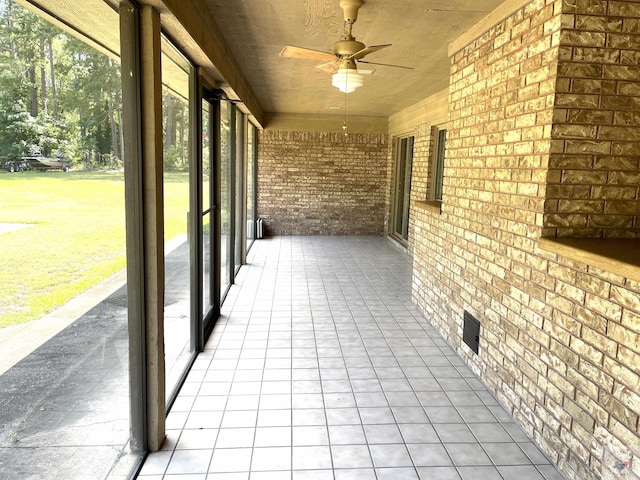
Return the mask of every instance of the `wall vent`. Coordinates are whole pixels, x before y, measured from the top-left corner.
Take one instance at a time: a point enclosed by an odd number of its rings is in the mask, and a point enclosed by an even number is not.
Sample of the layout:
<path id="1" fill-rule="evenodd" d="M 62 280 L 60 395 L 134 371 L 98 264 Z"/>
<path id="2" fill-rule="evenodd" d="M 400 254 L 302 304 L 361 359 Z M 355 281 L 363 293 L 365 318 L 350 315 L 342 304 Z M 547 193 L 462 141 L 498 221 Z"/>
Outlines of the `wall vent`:
<path id="1" fill-rule="evenodd" d="M 467 311 L 465 309 L 463 319 L 463 339 L 464 343 L 468 345 L 472 349 L 474 353 L 478 354 L 479 349 L 480 327 L 480 322 Z"/>

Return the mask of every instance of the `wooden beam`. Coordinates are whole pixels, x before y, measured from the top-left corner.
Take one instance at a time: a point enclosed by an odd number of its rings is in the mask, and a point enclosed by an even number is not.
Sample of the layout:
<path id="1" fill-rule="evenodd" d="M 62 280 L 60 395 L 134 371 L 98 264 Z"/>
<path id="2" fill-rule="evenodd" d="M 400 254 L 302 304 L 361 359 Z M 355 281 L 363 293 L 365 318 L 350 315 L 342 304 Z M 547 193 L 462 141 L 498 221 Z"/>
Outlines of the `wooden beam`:
<path id="1" fill-rule="evenodd" d="M 148 448 L 151 452 L 160 450 L 165 437 L 166 402 L 165 395 L 164 308 L 164 263 L 163 154 L 161 59 L 160 15 L 154 8 L 142 5 L 140 12 L 141 121 L 143 194 L 145 278 L 147 410 L 147 422 Z"/>

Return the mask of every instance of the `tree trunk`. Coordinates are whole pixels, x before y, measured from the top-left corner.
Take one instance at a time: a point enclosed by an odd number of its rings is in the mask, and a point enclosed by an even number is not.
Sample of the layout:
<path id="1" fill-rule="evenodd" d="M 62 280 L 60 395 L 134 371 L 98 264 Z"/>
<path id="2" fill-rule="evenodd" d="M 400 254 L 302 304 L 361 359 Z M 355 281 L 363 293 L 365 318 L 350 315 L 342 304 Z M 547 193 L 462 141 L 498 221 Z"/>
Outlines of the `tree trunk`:
<path id="1" fill-rule="evenodd" d="M 174 119 L 175 115 L 174 108 L 174 98 L 170 95 L 166 95 L 166 119 L 165 140 L 164 151 L 168 151 L 171 146 L 175 144 L 175 123 Z"/>
<path id="2" fill-rule="evenodd" d="M 45 51 L 45 44 L 43 39 L 39 39 L 39 51 L 40 63 L 39 61 L 40 69 L 40 102 L 42 110 L 46 115 L 48 113 L 48 109 L 47 102 L 48 104 L 46 75 L 45 60 L 46 56 Z"/>
<path id="3" fill-rule="evenodd" d="M 30 99 L 29 112 L 33 118 L 38 117 L 38 110 L 39 112 L 38 103 L 38 96 L 36 80 L 36 67 L 32 65 L 28 67 L 28 72 L 27 72 L 30 89 Z"/>
<path id="4" fill-rule="evenodd" d="M 48 43 L 49 65 L 50 69 L 51 89 L 51 99 L 53 114 L 54 119 L 58 120 L 58 102 L 57 97 L 55 76 L 54 63 L 54 56 L 53 49 L 52 40 L 53 39 L 49 38 Z"/>
<path id="5" fill-rule="evenodd" d="M 119 102 L 118 111 L 119 122 L 118 125 L 119 129 L 120 149 L 120 160 L 124 160 L 125 156 L 124 147 L 124 133 L 122 117 L 122 102 Z"/>
<path id="6" fill-rule="evenodd" d="M 12 18 L 13 12 L 14 7 L 13 2 L 7 2 L 7 22 L 10 32 L 13 28 L 14 23 Z M 15 60 L 16 54 L 16 45 L 14 40 L 12 39 L 9 46 L 10 50 L 10 57 Z"/>
<path id="7" fill-rule="evenodd" d="M 185 140 L 185 109 L 180 107 L 180 136 L 179 134 L 180 142 L 180 157 L 181 165 L 184 166 L 188 163 L 185 154 L 185 146 L 188 142 L 189 139 Z"/>
<path id="8" fill-rule="evenodd" d="M 112 150 L 111 152 L 113 156 L 117 157 L 119 153 L 118 144 L 118 140 L 119 136 L 117 130 L 116 124 L 114 104 L 113 97 L 113 90 L 109 87 L 107 92 L 108 94 L 108 113 L 110 125 L 111 138 Z"/>

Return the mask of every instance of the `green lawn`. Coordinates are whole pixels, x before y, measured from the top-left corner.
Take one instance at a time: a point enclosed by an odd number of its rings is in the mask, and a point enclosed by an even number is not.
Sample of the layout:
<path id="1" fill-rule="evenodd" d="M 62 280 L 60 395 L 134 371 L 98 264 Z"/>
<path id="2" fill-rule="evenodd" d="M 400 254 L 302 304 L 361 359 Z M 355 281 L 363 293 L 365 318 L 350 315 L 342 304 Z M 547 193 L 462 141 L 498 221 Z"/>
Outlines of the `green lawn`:
<path id="1" fill-rule="evenodd" d="M 0 234 L 0 322 L 0 327 L 36 319 L 125 267 L 125 235 L 124 178 L 122 173 L 100 172 L 28 172 L 11 174 L 0 171 L 0 223 L 24 223 L 32 226 L 17 231 Z M 188 203 L 188 174 L 169 174 L 165 187 L 167 225 L 165 239 L 186 231 L 186 215 Z"/>

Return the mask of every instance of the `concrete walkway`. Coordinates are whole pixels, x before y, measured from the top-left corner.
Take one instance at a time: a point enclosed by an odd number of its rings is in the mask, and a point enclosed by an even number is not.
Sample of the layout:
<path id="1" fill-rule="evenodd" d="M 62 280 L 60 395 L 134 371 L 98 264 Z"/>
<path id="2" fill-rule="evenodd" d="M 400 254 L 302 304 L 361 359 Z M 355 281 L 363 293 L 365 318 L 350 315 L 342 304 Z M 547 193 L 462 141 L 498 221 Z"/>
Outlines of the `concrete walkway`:
<path id="1" fill-rule="evenodd" d="M 109 296 L 126 283 L 126 271 L 123 270 L 71 300 L 63 306 L 39 319 L 31 322 L 0 328 L 0 371 L 1 375 L 75 321 Z"/>
<path id="2" fill-rule="evenodd" d="M 36 348 L 0 375 L 0 429 L 1 435 L 0 478 L 16 480 L 36 479 L 57 480 L 100 480 L 133 465 L 134 458 L 128 455 L 129 421 L 127 315 L 126 302 L 126 287 L 122 286 L 101 301 L 84 313 L 65 326 L 64 316 L 55 324 L 58 332 L 39 346 L 30 343 L 27 349 Z M 16 342 L 30 333 L 29 324 L 26 329 L 15 333 L 11 339 Z M 38 343 L 44 338 L 39 336 L 46 329 L 34 328 L 34 343 Z"/>
<path id="3" fill-rule="evenodd" d="M 126 271 L 123 270 L 73 299 L 55 311 L 36 321 L 0 329 L 0 479 L 23 480 L 125 480 L 137 460 L 129 451 L 129 384 Z M 167 312 L 178 311 L 187 299 L 182 313 L 167 314 L 165 319 L 167 331 L 172 333 L 166 351 L 167 371 L 178 377 L 185 357 L 189 355 L 184 346 L 189 344 L 188 309 L 188 248 L 185 236 L 178 236 L 164 246 L 168 265 Z"/>

